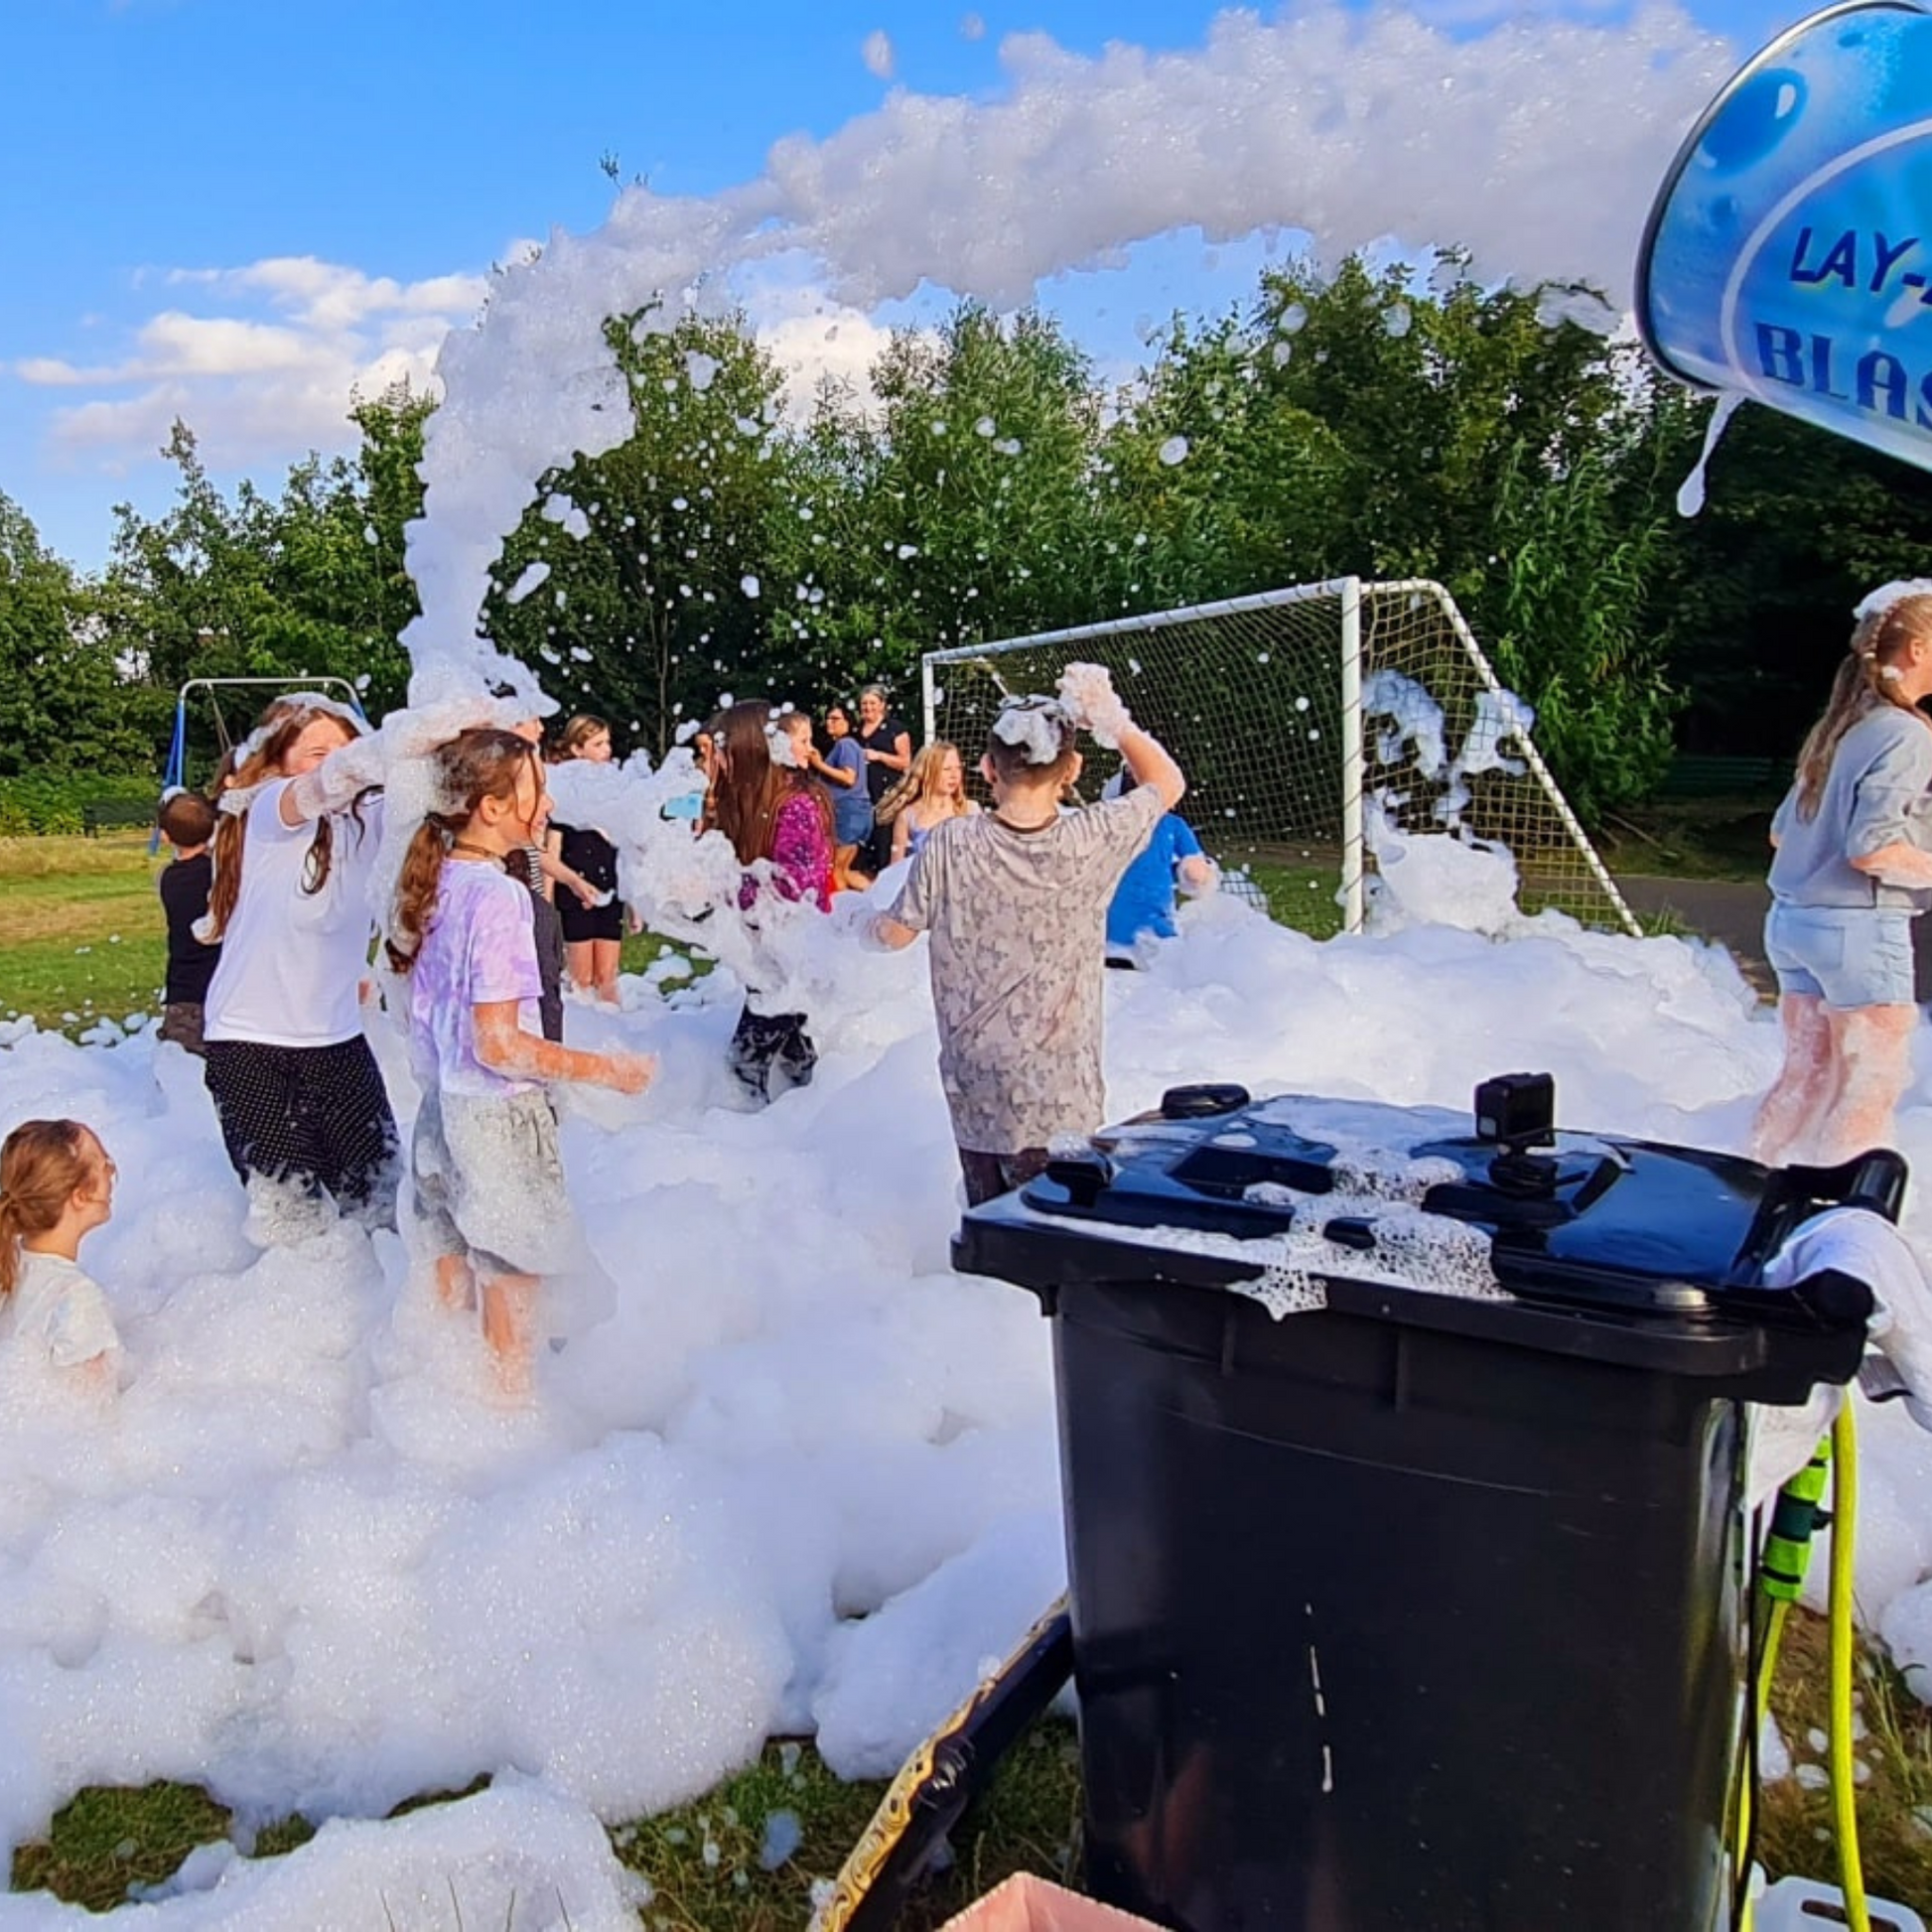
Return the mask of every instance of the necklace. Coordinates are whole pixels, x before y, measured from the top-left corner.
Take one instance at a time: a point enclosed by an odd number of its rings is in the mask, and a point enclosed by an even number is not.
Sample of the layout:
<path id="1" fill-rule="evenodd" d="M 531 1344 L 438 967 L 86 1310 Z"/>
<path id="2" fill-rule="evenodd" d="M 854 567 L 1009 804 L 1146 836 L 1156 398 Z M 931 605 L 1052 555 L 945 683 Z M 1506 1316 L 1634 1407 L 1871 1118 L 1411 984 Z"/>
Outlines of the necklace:
<path id="1" fill-rule="evenodd" d="M 994 816 L 997 822 L 1009 829 L 1022 834 L 1035 833 L 1056 822 L 1059 815 L 1057 810 L 1049 817 L 1028 824 L 1020 824 L 1007 817 L 1003 812 L 995 811 Z"/>
<path id="2" fill-rule="evenodd" d="M 481 858 L 500 861 L 504 855 L 491 849 L 457 837 L 452 842 L 452 852 L 463 853 Z"/>

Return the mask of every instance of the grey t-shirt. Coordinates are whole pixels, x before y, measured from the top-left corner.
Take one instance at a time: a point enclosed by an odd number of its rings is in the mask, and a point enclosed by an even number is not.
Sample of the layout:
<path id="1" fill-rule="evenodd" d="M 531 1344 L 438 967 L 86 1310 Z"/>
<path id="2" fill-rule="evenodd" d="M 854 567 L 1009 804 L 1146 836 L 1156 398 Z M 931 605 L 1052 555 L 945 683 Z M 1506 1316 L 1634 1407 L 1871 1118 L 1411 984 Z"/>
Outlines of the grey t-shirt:
<path id="1" fill-rule="evenodd" d="M 1847 731 L 1836 746 L 1816 814 L 1808 820 L 1798 814 L 1795 784 L 1778 809 L 1771 829 L 1778 842 L 1768 877 L 1776 899 L 1802 907 L 1880 907 L 1920 912 L 1932 903 L 1932 892 L 1887 884 L 1848 863 L 1897 843 L 1932 851 L 1932 726 L 1920 715 L 1887 703 L 1868 711 Z"/>
<path id="2" fill-rule="evenodd" d="M 1101 1124 L 1106 1110 L 1101 1058 L 1105 915 L 1115 888 L 1165 810 L 1159 791 L 1143 786 L 1126 797 L 1064 814 L 1038 831 L 1017 832 L 990 813 L 943 821 L 927 839 L 890 916 L 930 936 L 930 970 L 940 1043 L 940 1068 L 960 1148 L 999 1155 L 1046 1145 L 1055 1135 L 1089 1133 Z"/>

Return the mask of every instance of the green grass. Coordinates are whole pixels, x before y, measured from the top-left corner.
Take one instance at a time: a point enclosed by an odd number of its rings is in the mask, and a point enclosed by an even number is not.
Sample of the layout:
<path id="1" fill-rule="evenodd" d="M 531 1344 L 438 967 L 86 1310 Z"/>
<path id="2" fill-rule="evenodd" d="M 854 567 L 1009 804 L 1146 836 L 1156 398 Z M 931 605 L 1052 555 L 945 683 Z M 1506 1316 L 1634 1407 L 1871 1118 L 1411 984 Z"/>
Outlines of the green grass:
<path id="1" fill-rule="evenodd" d="M 1855 1744 L 1855 1756 L 1870 1772 L 1858 1794 L 1859 1834 L 1867 1891 L 1932 1915 L 1932 1716 L 1892 1666 L 1873 1649 L 1863 1648 L 1857 1662 L 1855 1693 L 1865 1735 Z M 1796 1610 L 1788 1623 L 1772 1698 L 1773 1713 L 1794 1763 L 1825 1764 L 1827 1754 L 1810 1740 L 1829 1729 L 1828 1628 L 1822 1618 Z M 1836 1884 L 1840 1881 L 1830 1789 L 1808 1790 L 1794 1776 L 1768 1788 L 1758 1826 L 1758 1858 L 1774 1874 L 1796 1873 Z"/>
<path id="2" fill-rule="evenodd" d="M 648 1932 L 798 1932 L 811 1914 L 813 1885 L 834 1878 L 887 1788 L 883 1782 L 840 1782 L 805 1743 L 773 1741 L 753 1764 L 692 1805 L 612 1828 L 612 1847 L 624 1864 L 648 1880 L 651 1896 L 639 1919 Z M 89 1787 L 57 1812 L 48 1838 L 15 1853 L 13 1890 L 48 1889 L 63 1899 L 101 1912 L 125 1901 L 131 1886 L 159 1884 L 198 1846 L 230 1837 L 231 1815 L 196 1786 L 160 1782 L 141 1788 Z M 952 1863 L 922 1886 L 899 1921 L 901 1932 L 930 1932 L 1016 1869 L 1064 1879 L 1078 1830 L 1077 1750 L 1071 1726 L 1048 1720 L 1027 1734 L 1004 1762 L 988 1794 L 952 1835 Z M 255 1857 L 281 1856 L 313 1835 L 309 1823 L 297 1816 L 257 1833 L 250 1850 Z M 782 1810 L 798 1822 L 798 1850 L 772 1870 L 761 1860 L 768 1818 Z M 440 1799 L 411 1801 L 400 1813 Z"/>
<path id="3" fill-rule="evenodd" d="M 165 923 L 154 880 L 166 859 L 148 860 L 146 834 L 0 840 L 0 954 L 6 962 L 0 1017 L 28 1014 L 44 1027 L 79 1032 L 103 1015 L 119 1021 L 131 1013 L 157 1011 L 166 965 Z"/>
<path id="4" fill-rule="evenodd" d="M 1342 911 L 1336 897 L 1340 885 L 1339 860 L 1317 853 L 1300 853 L 1278 848 L 1247 848 L 1214 854 L 1225 875 L 1244 873 L 1265 896 L 1270 915 L 1277 921 L 1317 939 L 1332 937 L 1342 929 Z"/>
<path id="5" fill-rule="evenodd" d="M 147 834 L 139 832 L 0 840 L 0 956 L 6 963 L 0 986 L 0 1020 L 29 1014 L 41 1027 L 78 1035 L 103 1015 L 121 1022 L 130 1014 L 158 1012 L 166 969 L 166 929 L 156 884 L 168 854 L 149 859 Z M 626 973 L 642 973 L 661 953 L 686 950 L 649 931 L 624 938 L 621 966 Z M 692 960 L 694 979 L 710 968 L 701 956 Z"/>
<path id="6" fill-rule="evenodd" d="M 611 1829 L 613 1851 L 651 1887 L 638 1921 L 645 1932 L 798 1932 L 810 1914 L 814 1885 L 835 1876 L 886 1791 L 883 1782 L 840 1782 L 806 1743 L 772 1742 L 748 1766 L 695 1803 Z M 988 1794 L 951 1835 L 951 1863 L 922 1882 L 898 1920 L 899 1932 L 930 1932 L 1016 1870 L 1077 1883 L 1079 1797 L 1077 1746 L 1072 1726 L 1049 1719 L 1025 1735 L 1001 1766 Z M 103 1911 L 126 1899 L 129 1886 L 160 1883 L 196 1846 L 230 1836 L 228 1812 L 193 1785 L 160 1783 L 137 1789 L 91 1787 L 58 1812 L 48 1838 L 15 1854 L 13 1889 L 49 1889 L 64 1899 Z M 1924 1912 L 1932 1901 L 1932 1720 L 1887 1665 L 1869 1654 L 1862 1660 L 1860 1696 L 1868 1732 L 1857 1749 L 1871 1775 L 1860 1792 L 1861 1841 L 1869 1891 Z M 1766 1790 L 1756 1853 L 1774 1876 L 1795 1874 L 1839 1882 L 1828 1793 L 1805 1790 L 1793 1777 Z M 1822 1620 L 1799 1611 L 1791 1620 L 1773 1706 L 1795 1761 L 1822 1761 L 1807 1736 L 1825 1727 L 1825 1634 Z M 296 1816 L 260 1831 L 247 1848 L 256 1858 L 284 1855 L 313 1834 L 308 1821 Z M 760 1861 L 767 1821 L 783 1810 L 800 1828 L 797 1852 L 771 1871 Z M 398 1814 L 455 1794 L 400 1805 Z"/>
<path id="7" fill-rule="evenodd" d="M 1599 852 L 1610 872 L 1706 880 L 1762 881 L 1769 861 L 1768 829 L 1777 799 L 1714 798 L 1655 802 L 1613 819 L 1595 837 Z"/>

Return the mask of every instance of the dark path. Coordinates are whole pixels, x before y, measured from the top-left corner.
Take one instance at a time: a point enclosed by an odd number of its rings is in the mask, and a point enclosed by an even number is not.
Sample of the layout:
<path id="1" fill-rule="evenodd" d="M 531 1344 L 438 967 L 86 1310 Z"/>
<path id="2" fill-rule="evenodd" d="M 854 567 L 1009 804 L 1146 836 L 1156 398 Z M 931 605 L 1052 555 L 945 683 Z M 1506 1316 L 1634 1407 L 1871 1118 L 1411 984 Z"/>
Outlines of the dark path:
<path id="1" fill-rule="evenodd" d="M 1760 883 L 1618 875 L 1618 883 L 1632 908 L 1640 918 L 1669 908 L 1690 931 L 1722 943 L 1734 954 L 1747 977 L 1768 994 L 1775 988 L 1763 956 L 1762 925 L 1769 902 L 1768 890 Z M 1928 945 L 1914 922 L 1918 1000 L 1932 1003 L 1932 945 Z"/>

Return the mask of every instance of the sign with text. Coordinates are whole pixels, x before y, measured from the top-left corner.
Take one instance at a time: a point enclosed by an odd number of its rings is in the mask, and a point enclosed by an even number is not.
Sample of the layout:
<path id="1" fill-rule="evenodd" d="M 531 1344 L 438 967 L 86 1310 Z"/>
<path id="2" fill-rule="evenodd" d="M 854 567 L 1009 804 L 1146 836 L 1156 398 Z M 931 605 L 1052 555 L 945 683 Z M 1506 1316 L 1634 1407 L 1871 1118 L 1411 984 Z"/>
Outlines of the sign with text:
<path id="1" fill-rule="evenodd" d="M 1932 470 L 1932 12 L 1900 0 L 1853 0 L 1803 21 L 1755 57 L 1716 99 L 1683 146 L 1652 210 L 1637 265 L 1637 320 L 1651 353 L 1667 371 L 1694 385 L 1738 393 Z"/>

